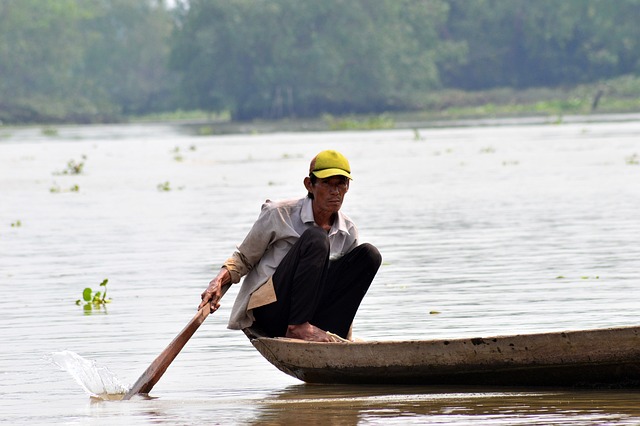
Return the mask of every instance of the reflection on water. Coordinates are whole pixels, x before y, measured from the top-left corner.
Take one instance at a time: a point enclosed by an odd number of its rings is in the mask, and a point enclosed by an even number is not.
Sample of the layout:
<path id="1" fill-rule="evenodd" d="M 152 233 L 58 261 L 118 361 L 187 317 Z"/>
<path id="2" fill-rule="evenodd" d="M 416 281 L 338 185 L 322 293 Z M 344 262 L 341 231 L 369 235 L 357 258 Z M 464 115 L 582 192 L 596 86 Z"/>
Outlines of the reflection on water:
<path id="1" fill-rule="evenodd" d="M 88 403 L 87 393 L 99 394 L 106 380 L 101 376 L 76 380 L 44 359 L 50 352 L 79 353 L 112 371 L 125 382 L 133 383 L 192 317 L 204 287 L 247 232 L 264 200 L 303 196 L 308 160 L 323 149 L 340 149 L 351 161 L 355 176 L 343 208 L 359 226 L 362 239 L 378 246 L 385 260 L 356 317 L 354 335 L 365 340 L 391 340 L 474 337 L 640 324 L 638 313 L 640 257 L 640 166 L 631 161 L 640 150 L 640 121 L 614 123 L 577 122 L 560 125 L 420 129 L 419 141 L 412 130 L 191 137 L 167 125 L 61 127 L 56 137 L 47 137 L 37 129 L 3 129 L 0 141 L 0 417 L 11 424 L 78 423 L 85 424 L 286 423 L 385 424 L 430 423 L 447 424 L 547 424 L 640 423 L 638 392 L 607 391 L 459 389 L 305 386 L 275 369 L 253 349 L 242 333 L 227 330 L 225 326 L 237 287 L 230 290 L 221 309 L 207 319 L 151 392 L 154 398 Z M 108 277 L 110 308 L 99 315 L 86 315 L 75 303 L 85 287 L 95 288 Z M 70 161 L 85 158 L 82 174 L 58 174 Z M 78 383 L 97 383 L 85 392 Z M 99 369 L 79 362 L 74 368 Z M 121 392 L 117 380 L 110 391 Z"/>
<path id="2" fill-rule="evenodd" d="M 618 424 L 636 424 L 640 419 L 640 406 L 629 401 L 640 401 L 637 392 L 572 392 L 553 390 L 534 390 L 494 389 L 489 392 L 484 388 L 384 387 L 312 386 L 296 385 L 285 389 L 260 403 L 260 415 L 255 419 L 254 424 L 296 424 L 315 423 L 319 418 L 328 424 L 357 424 L 361 422 L 367 424 L 402 424 L 413 419 L 427 423 L 466 424 L 470 423 L 491 424 L 594 424 L 614 421 Z"/>

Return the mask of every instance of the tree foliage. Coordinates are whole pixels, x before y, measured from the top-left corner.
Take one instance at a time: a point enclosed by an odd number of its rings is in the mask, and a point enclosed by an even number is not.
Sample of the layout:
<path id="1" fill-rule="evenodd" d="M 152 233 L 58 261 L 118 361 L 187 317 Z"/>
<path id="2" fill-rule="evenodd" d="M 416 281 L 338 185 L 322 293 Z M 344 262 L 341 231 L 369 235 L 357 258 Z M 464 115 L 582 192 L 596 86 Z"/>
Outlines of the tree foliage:
<path id="1" fill-rule="evenodd" d="M 171 66 L 182 75 L 183 92 L 195 106 L 205 109 L 230 109 L 236 118 L 279 117 L 286 115 L 308 116 L 324 112 L 340 113 L 377 110 L 402 107 L 406 99 L 414 91 L 437 87 L 439 79 L 436 65 L 439 43 L 436 29 L 446 18 L 446 4 L 439 0 L 396 1 L 392 0 L 325 0 L 318 2 L 291 0 L 192 0 L 176 34 Z"/>
<path id="2" fill-rule="evenodd" d="M 177 6 L 169 8 L 164 0 L 0 0 L 0 122 L 58 121 L 111 121 L 121 117 L 183 108 L 230 112 L 235 119 L 294 117 L 416 109 L 426 94 L 444 88 L 479 90 L 500 87 L 524 88 L 570 86 L 640 72 L 640 27 L 634 18 L 640 14 L 640 0 L 174 0 Z"/>
<path id="3" fill-rule="evenodd" d="M 446 38 L 466 43 L 469 52 L 463 65 L 449 71 L 443 78 L 443 84 L 466 89 L 484 89 L 494 87 L 531 87 L 569 85 L 640 72 L 640 27 L 634 17 L 640 15 L 640 0 L 618 0 L 614 2 L 606 0 L 538 0 L 534 1 L 520 0 L 449 0 L 451 11 L 448 19 Z"/>
<path id="4" fill-rule="evenodd" d="M 0 0 L 0 121 L 42 121 L 100 121 L 116 119 L 120 115 L 154 110 L 154 101 L 159 101 L 166 108 L 171 106 L 164 99 L 169 87 L 167 61 L 172 22 L 162 2 L 133 0 Z"/>

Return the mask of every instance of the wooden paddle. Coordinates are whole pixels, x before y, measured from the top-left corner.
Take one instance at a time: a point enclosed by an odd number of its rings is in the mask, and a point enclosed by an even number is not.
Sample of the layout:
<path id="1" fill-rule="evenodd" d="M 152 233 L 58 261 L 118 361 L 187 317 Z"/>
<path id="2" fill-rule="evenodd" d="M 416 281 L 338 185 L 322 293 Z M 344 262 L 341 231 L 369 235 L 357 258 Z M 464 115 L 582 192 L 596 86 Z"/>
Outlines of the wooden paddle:
<path id="1" fill-rule="evenodd" d="M 129 400 L 135 395 L 140 393 L 145 394 L 149 393 L 153 387 L 160 379 L 169 366 L 210 313 L 211 306 L 208 302 L 204 307 L 200 309 L 190 321 L 143 373 L 128 392 L 124 395 L 123 400 Z M 225 285 L 222 289 L 223 296 L 231 285 Z"/>

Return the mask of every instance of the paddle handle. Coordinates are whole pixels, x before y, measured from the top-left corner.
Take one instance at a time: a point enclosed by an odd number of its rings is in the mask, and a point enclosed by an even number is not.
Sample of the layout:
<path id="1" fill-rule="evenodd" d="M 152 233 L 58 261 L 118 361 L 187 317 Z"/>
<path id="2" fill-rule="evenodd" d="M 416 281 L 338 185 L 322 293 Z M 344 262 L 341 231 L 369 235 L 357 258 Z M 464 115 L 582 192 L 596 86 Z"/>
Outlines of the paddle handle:
<path id="1" fill-rule="evenodd" d="M 210 313 L 211 308 L 209 302 L 205 306 L 200 309 L 183 329 L 151 364 L 144 372 L 134 384 L 130 390 L 124 395 L 123 400 L 128 400 L 135 395 L 140 393 L 147 394 L 159 380 L 172 362 Z M 230 286 L 230 283 L 222 287 L 222 295 L 224 295 Z"/>

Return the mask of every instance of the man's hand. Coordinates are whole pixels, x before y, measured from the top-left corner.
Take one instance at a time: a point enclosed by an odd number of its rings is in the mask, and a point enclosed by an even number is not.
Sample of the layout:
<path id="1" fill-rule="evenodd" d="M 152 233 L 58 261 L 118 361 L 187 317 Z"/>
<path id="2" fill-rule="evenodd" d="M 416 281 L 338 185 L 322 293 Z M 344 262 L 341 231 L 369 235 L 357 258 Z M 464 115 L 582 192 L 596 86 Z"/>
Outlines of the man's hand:
<path id="1" fill-rule="evenodd" d="M 208 287 L 201 295 L 202 300 L 197 309 L 200 309 L 210 302 L 211 307 L 211 312 L 215 312 L 220 306 L 220 301 L 222 297 L 222 287 L 227 283 L 231 282 L 230 274 L 226 268 L 222 268 L 216 277 L 210 282 Z"/>

